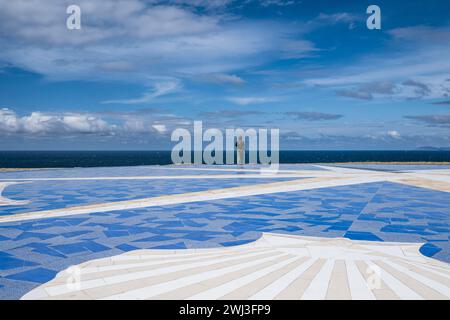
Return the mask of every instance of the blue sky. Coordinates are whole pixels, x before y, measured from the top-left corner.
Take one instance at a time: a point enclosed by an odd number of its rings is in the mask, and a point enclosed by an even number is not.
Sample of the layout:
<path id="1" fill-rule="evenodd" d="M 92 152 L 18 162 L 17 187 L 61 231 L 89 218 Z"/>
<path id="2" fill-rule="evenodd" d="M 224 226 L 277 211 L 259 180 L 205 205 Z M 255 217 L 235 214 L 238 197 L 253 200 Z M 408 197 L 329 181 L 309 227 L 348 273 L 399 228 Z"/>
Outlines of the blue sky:
<path id="1" fill-rule="evenodd" d="M 175 144 L 170 141 L 171 131 L 178 127 L 192 129 L 193 120 L 202 120 L 205 128 L 280 128 L 282 149 L 414 149 L 427 146 L 450 148 L 450 2 L 436 0 L 420 1 L 242 0 L 180 0 L 170 1 L 148 0 L 51 0 L 17 1 L 0 0 L 0 150 L 126 150 L 169 149 Z M 82 12 L 82 30 L 66 29 L 66 8 L 70 3 L 79 5 Z M 366 9 L 371 3 L 381 7 L 382 30 L 368 30 Z"/>

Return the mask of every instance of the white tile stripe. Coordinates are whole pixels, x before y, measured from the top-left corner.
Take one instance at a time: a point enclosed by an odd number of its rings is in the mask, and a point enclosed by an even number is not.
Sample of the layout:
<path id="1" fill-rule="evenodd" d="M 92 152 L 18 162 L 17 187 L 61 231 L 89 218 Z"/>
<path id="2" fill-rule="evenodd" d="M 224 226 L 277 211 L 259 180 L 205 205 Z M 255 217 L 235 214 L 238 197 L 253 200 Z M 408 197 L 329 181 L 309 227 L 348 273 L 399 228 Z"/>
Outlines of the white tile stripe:
<path id="1" fill-rule="evenodd" d="M 450 299 L 450 288 L 447 286 L 443 285 L 440 283 L 411 270 L 402 266 L 391 261 L 385 260 L 387 261 L 383 261 L 384 263 L 414 279 L 440 293 Z"/>
<path id="2" fill-rule="evenodd" d="M 91 268 L 83 268 L 81 275 L 99 273 L 110 271 L 116 271 L 126 269 L 138 268 L 152 266 L 163 265 L 168 263 L 177 262 L 184 262 L 184 263 L 213 259 L 217 257 L 221 257 L 233 255 L 234 258 L 238 257 L 247 253 L 243 252 L 236 252 L 231 253 L 212 253 L 201 255 L 195 255 L 175 257 L 174 258 L 172 254 L 172 259 L 162 259 L 158 256 L 153 256 L 154 261 L 134 263 L 121 264 L 106 266 Z M 251 253 L 262 253 L 269 251 L 265 249 L 256 249 Z"/>
<path id="3" fill-rule="evenodd" d="M 368 265 L 374 270 L 380 270 L 380 276 L 383 282 L 401 299 L 419 300 L 423 300 L 423 297 L 408 287 L 398 280 L 388 272 L 381 267 L 375 264 L 370 261 L 367 261 Z"/>
<path id="4" fill-rule="evenodd" d="M 299 277 L 310 267 L 319 259 L 315 258 L 313 259 L 309 259 L 304 262 L 278 279 L 255 294 L 248 299 L 255 300 L 269 300 L 273 299 L 284 290 Z"/>
<path id="5" fill-rule="evenodd" d="M 121 283 L 133 280 L 143 279 L 148 277 L 162 275 L 185 270 L 197 267 L 203 267 L 220 263 L 224 263 L 238 260 L 249 257 L 261 255 L 261 252 L 255 253 L 251 252 L 237 257 L 218 259 L 210 261 L 203 261 L 191 263 L 179 266 L 180 265 L 158 269 L 131 273 L 123 275 L 111 276 L 99 279 L 82 281 L 80 290 L 84 290 L 113 284 Z M 45 288 L 51 296 L 73 292 L 78 290 L 71 289 L 66 284 L 58 285 Z"/>
<path id="6" fill-rule="evenodd" d="M 164 259 L 168 258 L 173 259 L 177 258 L 179 259 L 184 258 L 188 258 L 197 256 L 197 257 L 210 255 L 216 253 L 213 251 L 206 251 L 209 249 L 201 249 L 206 250 L 205 252 L 197 251 L 189 251 L 193 249 L 187 249 L 185 253 L 175 251 L 176 249 L 171 250 L 167 249 L 162 250 L 160 249 L 154 249 L 162 252 L 166 252 L 166 254 L 162 254 L 158 252 L 157 254 L 138 254 L 140 255 L 128 254 L 126 253 L 123 255 L 114 256 L 109 258 L 112 262 L 118 265 L 120 263 L 129 261 L 133 261 L 137 260 L 142 261 L 157 259 Z M 231 251 L 224 252 L 224 254 L 233 253 L 243 250 L 237 250 L 233 251 L 229 250 Z M 140 250 L 147 250 L 145 249 L 137 249 Z M 91 267 L 87 266 L 88 270 Z M 176 254 L 174 257 L 174 252 Z"/>
<path id="7" fill-rule="evenodd" d="M 197 256 L 197 257 L 205 255 L 216 254 L 217 247 L 211 247 L 213 248 L 182 249 L 184 250 L 174 249 L 139 249 L 125 253 L 121 255 L 109 257 L 110 260 L 115 263 L 120 262 L 131 260 L 145 260 L 159 258 L 163 259 L 168 258 L 174 258 L 174 255 L 179 258 Z M 247 247 L 252 245 L 254 243 L 247 243 L 247 244 L 229 247 L 219 247 L 224 250 L 222 254 L 232 254 L 241 252 L 246 251 Z M 138 250 L 138 254 L 134 253 Z M 262 248 L 258 248 L 259 251 Z"/>
<path id="8" fill-rule="evenodd" d="M 245 168 L 240 168 L 232 167 L 232 165 L 229 165 L 229 168 L 225 167 L 226 165 L 221 166 L 220 168 L 216 168 L 188 167 L 181 167 L 177 168 L 171 167 L 166 167 L 163 169 L 171 169 L 184 170 L 191 171 L 189 170 L 208 171 L 215 171 L 220 172 L 218 171 L 227 172 L 261 172 L 262 168 L 251 169 L 247 167 Z M 280 168 L 275 171 L 280 172 L 292 172 L 294 173 L 299 171 L 310 172 L 314 172 L 316 171 L 323 172 L 323 170 L 319 170 L 297 169 L 282 169 Z M 267 167 L 263 169 L 267 170 Z M 275 170 L 270 170 L 273 171 Z"/>
<path id="9" fill-rule="evenodd" d="M 118 299 L 148 299 L 154 296 L 158 295 L 206 280 L 221 276 L 249 267 L 264 263 L 264 262 L 287 256 L 289 255 L 285 254 L 282 255 L 278 254 L 266 258 L 258 259 L 237 265 L 217 269 L 179 278 L 171 281 L 129 291 L 124 293 L 110 296 L 103 298 L 103 300 Z"/>
<path id="10" fill-rule="evenodd" d="M 367 281 L 361 274 L 359 270 L 354 261 L 349 260 L 345 260 L 345 262 L 347 273 L 347 277 L 351 295 L 352 299 L 365 300 L 372 300 L 376 299 L 374 295 L 367 285 Z"/>
<path id="11" fill-rule="evenodd" d="M 257 271 L 245 276 L 235 279 L 224 284 L 208 290 L 204 291 L 187 299 L 200 300 L 211 300 L 218 299 L 230 293 L 235 290 L 240 288 L 258 279 L 263 277 L 271 272 L 278 270 L 292 262 L 293 262 L 299 259 L 298 257 L 295 257 L 279 262 Z"/>
<path id="12" fill-rule="evenodd" d="M 15 182 L 0 182 L 0 208 L 1 206 L 20 205 L 24 205 L 29 203 L 29 201 L 27 200 L 14 200 L 4 197 L 3 197 L 2 193 L 3 193 L 5 188 L 11 185 L 18 184 Z"/>
<path id="13" fill-rule="evenodd" d="M 446 269 L 442 267 L 433 265 L 426 265 L 421 263 L 416 265 L 417 266 L 431 272 L 435 273 L 448 279 L 450 279 L 450 272 Z"/>
<path id="14" fill-rule="evenodd" d="M 325 299 L 329 284 L 333 268 L 334 268 L 335 260 L 329 259 L 324 264 L 321 269 L 314 278 L 304 293 L 302 299 L 308 300 Z"/>
<path id="15" fill-rule="evenodd" d="M 63 178 L 59 177 L 47 178 L 14 178 L 0 179 L 0 182 L 8 182 L 19 181 L 17 182 L 30 181 L 88 181 L 97 180 L 101 181 L 106 180 L 179 180 L 194 179 L 198 180 L 215 179 L 266 179 L 289 178 L 302 178 L 314 176 L 318 175 L 312 171 L 311 174 L 303 173 L 304 174 L 292 173 L 279 173 L 275 175 L 250 174 L 240 175 L 234 174 L 192 175 L 157 176 L 137 176 L 103 177 L 71 177 Z"/>

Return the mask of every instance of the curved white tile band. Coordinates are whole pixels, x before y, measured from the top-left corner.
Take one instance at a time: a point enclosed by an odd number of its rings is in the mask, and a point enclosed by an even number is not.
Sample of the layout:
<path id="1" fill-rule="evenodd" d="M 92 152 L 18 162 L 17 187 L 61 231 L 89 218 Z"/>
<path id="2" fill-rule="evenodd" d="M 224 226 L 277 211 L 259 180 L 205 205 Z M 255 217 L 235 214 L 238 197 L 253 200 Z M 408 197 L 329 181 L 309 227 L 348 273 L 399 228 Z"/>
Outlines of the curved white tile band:
<path id="1" fill-rule="evenodd" d="M 27 204 L 30 202 L 26 200 L 23 201 L 13 200 L 12 200 L 5 197 L 2 194 L 5 188 L 9 186 L 9 185 L 18 184 L 15 182 L 0 182 L 0 206 L 13 205 L 22 205 Z"/>
<path id="2" fill-rule="evenodd" d="M 112 257 L 87 262 L 61 272 L 51 281 L 29 292 L 21 299 L 450 299 L 450 265 L 421 255 L 418 250 L 422 244 L 357 241 L 339 238 L 331 239 L 269 234 L 265 233 L 259 240 L 242 246 L 207 249 L 167 250 L 138 250 Z"/>

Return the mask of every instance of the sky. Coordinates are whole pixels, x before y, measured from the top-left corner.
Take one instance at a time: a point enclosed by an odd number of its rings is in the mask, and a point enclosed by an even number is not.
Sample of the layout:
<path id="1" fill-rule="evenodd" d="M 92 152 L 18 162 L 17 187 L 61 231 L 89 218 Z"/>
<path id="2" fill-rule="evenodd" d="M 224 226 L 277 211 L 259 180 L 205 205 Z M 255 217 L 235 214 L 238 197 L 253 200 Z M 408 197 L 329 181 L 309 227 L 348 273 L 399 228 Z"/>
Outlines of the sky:
<path id="1" fill-rule="evenodd" d="M 203 128 L 256 128 L 280 128 L 280 148 L 294 150 L 401 150 L 427 147 L 450 148 L 450 1 L 350 0 L 343 1 L 323 0 L 166 0 L 0 0 L 0 150 L 170 150 L 176 143 L 169 138 L 175 128 L 193 129 L 193 121 L 203 121 Z M 81 30 L 70 30 L 66 27 L 67 7 L 74 4 L 81 8 Z M 367 29 L 367 6 L 377 4 L 381 10 L 381 30 Z"/>

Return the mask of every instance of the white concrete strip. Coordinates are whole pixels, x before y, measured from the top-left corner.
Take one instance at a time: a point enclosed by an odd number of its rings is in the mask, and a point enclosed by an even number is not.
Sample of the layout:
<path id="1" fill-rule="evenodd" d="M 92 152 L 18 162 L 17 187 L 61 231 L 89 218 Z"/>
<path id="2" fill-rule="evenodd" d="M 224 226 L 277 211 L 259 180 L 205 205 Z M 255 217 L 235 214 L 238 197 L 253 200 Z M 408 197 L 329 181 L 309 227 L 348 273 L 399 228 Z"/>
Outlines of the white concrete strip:
<path id="1" fill-rule="evenodd" d="M 329 284 L 332 272 L 334 267 L 335 262 L 334 258 L 326 261 L 319 272 L 314 278 L 304 293 L 301 299 L 308 300 L 314 300 L 325 299 Z"/>
<path id="2" fill-rule="evenodd" d="M 202 281 L 222 276 L 242 269 L 261 264 L 265 262 L 273 260 L 276 258 L 281 258 L 288 255 L 280 255 L 279 255 L 267 257 L 268 258 L 257 259 L 237 265 L 216 269 L 180 278 L 164 283 L 146 287 L 120 294 L 111 296 L 104 298 L 105 300 L 120 299 L 138 299 L 140 300 L 145 299 L 184 287 Z"/>
<path id="3" fill-rule="evenodd" d="M 407 176 L 419 179 L 431 180 L 436 181 L 450 183 L 450 175 L 442 175 L 444 174 L 438 175 L 434 175 L 426 173 L 415 173 L 413 174 L 404 174 L 401 176 L 405 177 Z"/>
<path id="4" fill-rule="evenodd" d="M 9 199 L 3 196 L 2 194 L 5 188 L 11 185 L 18 184 L 15 182 L 0 182 L 0 207 L 3 206 L 20 205 L 24 205 L 29 203 L 29 201 L 25 200 L 22 201 Z"/>
<path id="5" fill-rule="evenodd" d="M 242 277 L 237 278 L 224 284 L 214 288 L 212 288 L 190 297 L 187 299 L 198 300 L 215 300 L 220 298 L 230 293 L 235 290 L 240 288 L 258 279 L 263 277 L 272 272 L 278 270 L 292 262 L 296 261 L 299 257 L 295 257 L 279 262 Z"/>
<path id="6" fill-rule="evenodd" d="M 368 260 L 367 263 L 373 270 L 379 270 L 379 275 L 381 279 L 400 299 L 409 300 L 423 300 L 423 297 L 407 286 L 388 272 L 379 266 L 375 264 Z"/>
<path id="7" fill-rule="evenodd" d="M 450 270 L 447 269 L 443 266 L 441 267 L 434 265 L 417 264 L 417 268 L 418 267 L 427 271 L 435 273 L 440 276 L 450 279 Z"/>
<path id="8" fill-rule="evenodd" d="M 51 296 L 64 294 L 76 291 L 84 290 L 114 284 L 121 283 L 133 280 L 144 279 L 151 276 L 157 276 L 193 268 L 202 267 L 219 263 L 223 263 L 237 260 L 249 257 L 256 257 L 262 254 L 260 252 L 256 253 L 252 252 L 242 255 L 237 255 L 237 256 L 218 259 L 187 263 L 182 265 L 177 265 L 170 267 L 163 267 L 163 268 L 145 271 L 129 273 L 124 275 L 112 276 L 91 280 L 84 281 L 79 289 L 69 287 L 65 284 L 45 288 Z"/>
<path id="9" fill-rule="evenodd" d="M 235 167 L 229 167 L 221 166 L 217 168 L 188 167 L 167 167 L 164 169 L 180 170 L 191 171 L 189 170 L 198 171 L 204 171 L 227 172 L 257 172 L 261 173 L 263 171 L 273 171 L 285 173 L 308 172 L 318 172 L 323 170 L 306 170 L 299 167 L 299 169 L 282 169 L 280 168 L 276 170 L 271 170 L 271 166 L 262 166 L 259 168 L 251 169 L 247 167 L 239 168 Z"/>
<path id="10" fill-rule="evenodd" d="M 431 279 L 411 270 L 391 261 L 384 261 L 386 264 L 399 271 L 429 287 L 445 296 L 449 299 L 450 299 L 450 288 L 447 286 Z"/>
<path id="11" fill-rule="evenodd" d="M 345 262 L 347 273 L 347 277 L 351 295 L 352 299 L 365 300 L 374 300 L 375 296 L 369 288 L 366 280 L 361 274 L 354 261 L 346 260 Z"/>
<path id="12" fill-rule="evenodd" d="M 233 174 L 197 175 L 184 175 L 162 176 L 135 176 L 113 177 L 76 177 L 56 178 L 58 177 L 50 178 L 18 178 L 0 179 L 0 181 L 10 182 L 11 181 L 81 181 L 90 181 L 97 180 L 101 181 L 108 180 L 183 180 L 188 179 L 203 180 L 216 179 L 266 179 L 289 178 L 299 178 L 317 176 L 317 174 L 310 173 L 300 174 L 293 173 L 291 174 L 263 175 L 259 174 L 247 174 L 243 175 Z"/>
<path id="13" fill-rule="evenodd" d="M 132 260 L 148 261 L 156 258 L 161 259 L 173 258 L 175 257 L 181 259 L 202 256 L 207 256 L 213 254 L 217 254 L 214 248 L 199 248 L 186 250 L 181 251 L 176 249 L 164 249 L 166 250 L 156 249 L 151 250 L 149 249 L 143 249 L 131 251 L 125 255 L 121 255 L 115 256 L 109 258 L 114 264 Z M 225 255 L 241 253 L 244 249 L 240 249 L 240 246 L 233 246 L 231 247 L 227 247 L 225 251 L 221 253 Z"/>
<path id="14" fill-rule="evenodd" d="M 315 166 L 323 169 L 330 172 L 337 173 L 350 174 L 363 175 L 361 174 L 367 175 L 386 174 L 390 174 L 390 172 L 383 172 L 372 170 L 365 169 L 363 168 L 359 169 L 346 167 L 335 166 L 319 165 L 315 165 Z"/>
<path id="15" fill-rule="evenodd" d="M 319 259 L 309 259 L 303 263 L 299 266 L 289 272 L 249 298 L 249 299 L 254 300 L 272 300 L 280 293 L 284 290 L 299 277 L 310 267 Z"/>
<path id="16" fill-rule="evenodd" d="M 138 265 L 139 268 L 144 267 L 163 265 L 174 263 L 182 261 L 184 264 L 197 261 L 204 259 L 213 259 L 226 256 L 230 256 L 237 257 L 241 254 L 243 254 L 243 252 L 236 251 L 231 253 L 214 253 L 212 252 L 208 254 L 193 254 L 189 256 L 177 256 L 171 255 L 172 259 L 166 259 L 158 255 L 153 255 L 152 261 L 148 262 L 142 262 L 138 264 L 134 263 L 120 264 L 111 265 L 95 267 L 89 268 L 91 267 L 83 268 L 81 276 L 89 274 L 106 272 L 111 271 L 130 270 Z M 255 249 L 253 253 L 258 253 L 264 251 L 261 249 Z"/>

